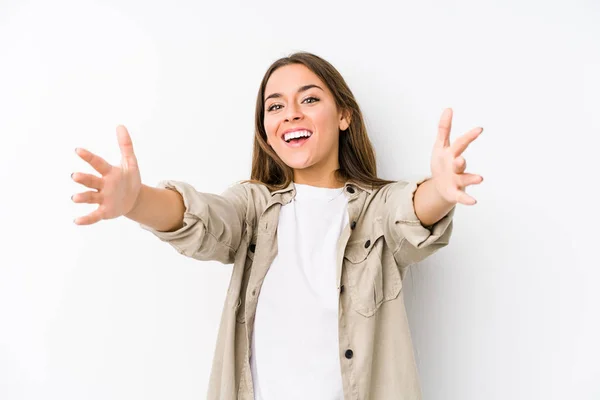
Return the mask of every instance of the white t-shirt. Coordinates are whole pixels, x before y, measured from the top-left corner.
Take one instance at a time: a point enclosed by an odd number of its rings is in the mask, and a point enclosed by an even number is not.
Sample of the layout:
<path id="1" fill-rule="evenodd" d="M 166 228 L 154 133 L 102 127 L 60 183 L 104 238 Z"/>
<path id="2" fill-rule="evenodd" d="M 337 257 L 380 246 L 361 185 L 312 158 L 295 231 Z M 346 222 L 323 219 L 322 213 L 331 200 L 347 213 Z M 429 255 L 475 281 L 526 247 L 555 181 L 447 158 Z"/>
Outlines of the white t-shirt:
<path id="1" fill-rule="evenodd" d="M 266 275 L 259 295 L 252 338 L 251 369 L 256 400 L 278 400 L 282 399 L 341 400 L 343 395 L 338 339 L 338 294 L 336 286 L 336 252 L 338 238 L 348 221 L 347 200 L 342 188 L 322 188 L 296 183 L 296 199 L 281 208 L 277 231 L 278 253 Z"/>

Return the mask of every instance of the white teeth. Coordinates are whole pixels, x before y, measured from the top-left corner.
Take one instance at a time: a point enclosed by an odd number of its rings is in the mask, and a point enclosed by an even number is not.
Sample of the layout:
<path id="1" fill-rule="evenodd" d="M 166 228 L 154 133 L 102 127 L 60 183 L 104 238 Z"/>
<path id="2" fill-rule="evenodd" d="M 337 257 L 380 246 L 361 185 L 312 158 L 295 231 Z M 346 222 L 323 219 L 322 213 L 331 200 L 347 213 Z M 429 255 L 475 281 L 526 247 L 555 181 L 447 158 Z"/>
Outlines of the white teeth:
<path id="1" fill-rule="evenodd" d="M 306 130 L 300 130 L 302 131 L 297 131 L 289 133 L 284 134 L 284 139 L 287 143 L 288 142 L 292 139 L 298 138 L 301 137 L 308 137 L 312 136 L 312 133 Z"/>

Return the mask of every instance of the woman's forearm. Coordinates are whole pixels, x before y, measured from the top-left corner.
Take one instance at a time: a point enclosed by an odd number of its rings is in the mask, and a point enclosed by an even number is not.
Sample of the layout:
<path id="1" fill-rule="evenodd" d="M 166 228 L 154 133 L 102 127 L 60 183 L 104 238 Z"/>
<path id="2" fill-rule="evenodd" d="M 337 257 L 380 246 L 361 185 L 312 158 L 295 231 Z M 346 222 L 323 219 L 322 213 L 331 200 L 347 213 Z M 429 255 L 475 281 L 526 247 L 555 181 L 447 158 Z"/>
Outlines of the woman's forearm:
<path id="1" fill-rule="evenodd" d="M 125 217 L 153 228 L 159 231 L 174 231 L 182 227 L 185 208 L 182 196 L 176 191 L 168 189 L 158 188 L 142 185 L 139 196 L 133 208 Z"/>
<path id="2" fill-rule="evenodd" d="M 438 192 L 435 187 L 432 179 L 429 179 L 419 185 L 416 191 L 413 199 L 415 212 L 421 223 L 425 226 L 431 226 L 446 216 L 456 203 L 451 203 L 445 200 Z"/>

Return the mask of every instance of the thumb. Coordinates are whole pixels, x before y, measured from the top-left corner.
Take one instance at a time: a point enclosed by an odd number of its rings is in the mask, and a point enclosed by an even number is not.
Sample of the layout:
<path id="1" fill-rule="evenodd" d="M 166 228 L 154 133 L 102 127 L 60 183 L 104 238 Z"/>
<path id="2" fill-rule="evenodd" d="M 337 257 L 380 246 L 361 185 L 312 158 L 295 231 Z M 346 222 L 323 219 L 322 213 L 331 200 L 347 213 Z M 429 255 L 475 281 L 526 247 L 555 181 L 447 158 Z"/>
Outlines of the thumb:
<path id="1" fill-rule="evenodd" d="M 121 153 L 122 158 L 122 162 L 129 167 L 137 167 L 137 160 L 134 153 L 132 141 L 130 136 L 125 126 L 119 125 L 117 128 L 117 137 L 119 146 Z"/>

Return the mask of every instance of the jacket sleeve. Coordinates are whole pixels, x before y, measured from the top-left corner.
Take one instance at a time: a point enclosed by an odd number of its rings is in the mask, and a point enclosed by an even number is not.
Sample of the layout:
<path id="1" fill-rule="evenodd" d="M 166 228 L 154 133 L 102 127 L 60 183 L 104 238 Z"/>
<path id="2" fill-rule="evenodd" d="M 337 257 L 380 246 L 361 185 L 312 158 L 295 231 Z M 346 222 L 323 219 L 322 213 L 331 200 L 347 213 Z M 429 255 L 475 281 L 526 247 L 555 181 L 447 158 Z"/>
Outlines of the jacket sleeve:
<path id="1" fill-rule="evenodd" d="M 456 206 L 452 208 L 446 216 L 431 226 L 423 226 L 415 212 L 413 198 L 418 186 L 430 177 L 428 177 L 415 181 L 399 181 L 391 184 L 386 195 L 386 207 L 388 211 L 386 235 L 389 239 L 397 263 L 403 267 L 423 260 L 448 244 L 453 228 L 453 218 Z"/>
<path id="2" fill-rule="evenodd" d="M 143 224 L 139 224 L 142 228 L 151 232 L 161 240 L 168 243 L 176 249 L 180 254 L 203 261 L 214 260 L 226 264 L 230 264 L 234 262 L 236 252 L 240 244 L 243 232 L 248 202 L 248 195 L 244 184 L 239 183 L 230 187 L 220 195 L 196 191 L 192 185 L 184 182 L 169 180 L 159 182 L 158 187 L 177 191 L 182 195 L 185 207 L 183 227 L 175 231 L 169 232 L 160 231 Z"/>

